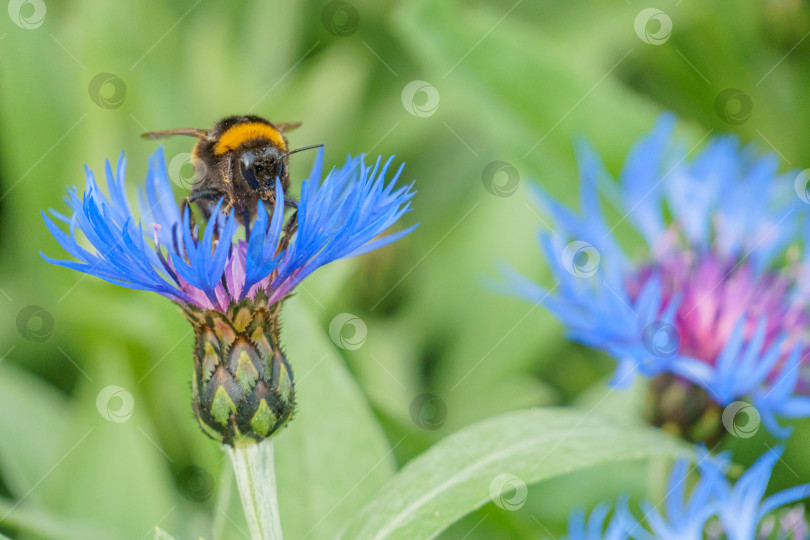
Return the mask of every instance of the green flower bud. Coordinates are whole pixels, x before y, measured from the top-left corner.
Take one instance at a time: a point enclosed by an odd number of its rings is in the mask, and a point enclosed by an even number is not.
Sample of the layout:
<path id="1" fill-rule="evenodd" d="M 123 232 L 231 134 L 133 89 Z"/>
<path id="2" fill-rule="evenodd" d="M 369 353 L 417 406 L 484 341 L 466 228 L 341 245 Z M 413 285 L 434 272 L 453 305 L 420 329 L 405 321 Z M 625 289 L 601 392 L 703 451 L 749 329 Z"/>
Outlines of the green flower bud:
<path id="1" fill-rule="evenodd" d="M 663 373 L 653 378 L 648 390 L 645 409 L 645 416 L 652 425 L 659 427 L 690 442 L 701 442 L 713 447 L 725 433 L 722 421 L 722 407 L 709 396 L 705 390 L 691 382 L 671 374 Z"/>
<path id="2" fill-rule="evenodd" d="M 192 386 L 194 412 L 204 432 L 215 439 L 232 446 L 245 442 L 257 442 L 271 436 L 288 422 L 294 411 L 294 387 L 292 371 L 279 345 L 279 314 L 281 302 L 268 307 L 266 295 L 260 292 L 255 298 L 247 298 L 230 306 L 224 313 L 216 310 L 205 310 L 186 305 L 182 307 L 195 332 L 194 371 Z"/>

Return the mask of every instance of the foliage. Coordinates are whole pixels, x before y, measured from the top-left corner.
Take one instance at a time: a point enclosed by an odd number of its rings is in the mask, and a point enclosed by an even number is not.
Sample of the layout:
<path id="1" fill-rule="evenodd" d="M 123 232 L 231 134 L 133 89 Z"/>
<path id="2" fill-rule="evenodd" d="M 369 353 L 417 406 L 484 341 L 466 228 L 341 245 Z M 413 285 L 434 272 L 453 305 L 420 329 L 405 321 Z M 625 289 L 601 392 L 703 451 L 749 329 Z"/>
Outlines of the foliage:
<path id="1" fill-rule="evenodd" d="M 392 247 L 323 269 L 311 276 L 284 311 L 282 335 L 296 378 L 299 411 L 275 441 L 282 525 L 288 538 L 332 538 L 357 514 L 343 534 L 347 538 L 366 524 L 367 505 L 386 504 L 393 488 L 443 451 L 433 482 L 485 454 L 457 447 L 458 440 L 525 421 L 526 449 L 542 459 L 544 431 L 583 421 L 595 433 L 628 433 L 627 446 L 591 443 L 592 453 L 574 454 L 553 473 L 530 475 L 514 460 L 509 470 L 486 469 L 493 480 L 478 479 L 469 498 L 456 498 L 426 536 L 443 533 L 446 538 L 538 537 L 562 534 L 570 509 L 629 494 L 660 500 L 675 447 L 667 436 L 630 425 L 638 403 L 604 390 L 613 362 L 564 339 L 560 326 L 544 309 L 493 293 L 485 284 L 501 260 L 542 282 L 551 278 L 533 239 L 543 219 L 529 202 L 527 186 L 535 181 L 566 204 L 575 205 L 577 188 L 573 140 L 585 134 L 615 175 L 633 141 L 666 109 L 682 118 L 677 129 L 694 145 L 710 132 L 730 131 L 781 156 L 783 167 L 805 169 L 809 142 L 802 134 L 799 111 L 807 111 L 810 41 L 802 41 L 810 10 L 800 2 L 661 3 L 674 24 L 671 38 L 661 47 L 644 43 L 632 27 L 643 5 L 630 2 L 396 1 L 353 0 L 348 11 L 333 1 L 271 2 L 48 2 L 43 25 L 27 31 L 6 18 L 0 28 L 0 140 L 0 533 L 21 538 L 139 538 L 159 528 L 178 538 L 243 538 L 246 526 L 218 445 L 201 434 L 191 413 L 192 330 L 177 309 L 161 298 L 125 290 L 46 264 L 38 253 L 60 254 L 38 211 L 61 207 L 65 186 L 82 183 L 84 163 L 96 170 L 126 148 L 130 178 L 143 178 L 155 145 L 137 137 L 143 131 L 176 127 L 204 127 L 225 114 L 248 112 L 305 124 L 290 135 L 292 145 L 326 144 L 325 164 L 340 165 L 348 153 L 393 154 L 406 163 L 402 181 L 416 180 L 412 211 L 403 222 L 421 227 Z M 772 491 L 809 480 L 810 423 L 799 422 L 773 475 Z M 515 475 L 528 485 L 524 504 L 513 511 L 489 500 L 489 485 L 501 472 Z M 752 100 L 751 115 L 740 123 L 718 109 L 718 97 L 727 88 L 739 89 Z M 735 460 L 747 466 L 772 443 L 763 430 L 752 438 L 735 440 Z M 512 165 L 520 176 L 516 192 L 500 191 L 486 168 L 498 160 Z M 425 91 L 403 105 L 403 90 L 413 81 L 427 81 L 440 97 L 435 113 L 425 108 Z M 111 73 L 127 88 L 120 103 L 92 90 Z M 313 156 L 302 153 L 291 158 L 293 184 L 309 171 Z M 167 162 L 190 151 L 190 139 L 166 140 Z M 632 247 L 633 232 L 620 225 L 616 232 Z M 527 407 L 571 406 L 525 413 Z"/>

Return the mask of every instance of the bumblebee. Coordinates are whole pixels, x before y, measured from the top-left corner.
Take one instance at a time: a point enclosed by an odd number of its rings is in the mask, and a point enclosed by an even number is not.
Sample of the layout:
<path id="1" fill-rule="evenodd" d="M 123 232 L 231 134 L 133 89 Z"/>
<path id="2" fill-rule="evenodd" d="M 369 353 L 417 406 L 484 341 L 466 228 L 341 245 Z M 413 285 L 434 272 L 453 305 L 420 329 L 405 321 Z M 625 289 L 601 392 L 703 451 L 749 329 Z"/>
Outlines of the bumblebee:
<path id="1" fill-rule="evenodd" d="M 192 161 L 197 171 L 203 170 L 202 178 L 193 186 L 189 195 L 185 198 L 181 209 L 183 213 L 191 203 L 196 203 L 207 219 L 220 198 L 225 200 L 224 213 L 234 211 L 238 220 L 246 225 L 254 217 L 259 199 L 271 206 L 275 203 L 275 179 L 279 179 L 285 195 L 285 205 L 296 207 L 295 201 L 286 195 L 289 184 L 288 157 L 294 153 L 323 146 L 319 144 L 290 151 L 285 133 L 300 126 L 301 122 L 288 122 L 274 123 L 255 115 L 228 116 L 218 122 L 210 129 L 183 128 L 143 133 L 142 138 L 154 139 L 182 135 L 198 138 L 192 150 Z"/>

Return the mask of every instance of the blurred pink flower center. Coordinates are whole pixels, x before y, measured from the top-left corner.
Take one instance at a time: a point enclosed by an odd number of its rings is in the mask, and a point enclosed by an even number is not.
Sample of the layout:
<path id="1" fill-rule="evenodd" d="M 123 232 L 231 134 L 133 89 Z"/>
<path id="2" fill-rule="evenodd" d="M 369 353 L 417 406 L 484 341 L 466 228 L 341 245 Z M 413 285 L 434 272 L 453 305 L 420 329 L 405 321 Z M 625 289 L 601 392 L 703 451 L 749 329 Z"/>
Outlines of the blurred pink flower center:
<path id="1" fill-rule="evenodd" d="M 758 271 L 747 260 L 734 260 L 709 252 L 672 250 L 651 264 L 644 265 L 629 283 L 630 296 L 636 298 L 650 275 L 657 274 L 662 281 L 665 305 L 677 295 L 681 298 L 674 320 L 680 339 L 679 353 L 713 364 L 731 337 L 736 325 L 745 316 L 744 336 L 746 341 L 752 337 L 761 318 L 766 317 L 766 338 L 763 351 L 768 349 L 781 335 L 787 335 L 782 351 L 786 355 L 799 340 L 807 344 L 810 316 L 804 304 L 794 295 L 794 277 L 768 270 Z"/>

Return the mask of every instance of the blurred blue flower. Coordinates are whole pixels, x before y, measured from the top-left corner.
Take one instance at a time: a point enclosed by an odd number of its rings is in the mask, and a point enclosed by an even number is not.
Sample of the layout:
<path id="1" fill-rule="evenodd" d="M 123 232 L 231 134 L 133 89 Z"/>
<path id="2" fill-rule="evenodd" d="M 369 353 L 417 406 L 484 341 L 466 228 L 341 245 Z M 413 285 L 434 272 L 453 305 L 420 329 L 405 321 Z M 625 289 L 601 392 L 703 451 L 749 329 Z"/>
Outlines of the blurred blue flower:
<path id="1" fill-rule="evenodd" d="M 710 468 L 706 466 L 701 469 L 701 476 L 688 498 L 685 493 L 690 464 L 686 459 L 678 460 L 671 471 L 667 487 L 665 505 L 665 516 L 661 514 L 655 506 L 645 501 L 642 506 L 645 518 L 657 537 L 663 540 L 674 540 L 701 539 L 707 522 L 715 513 L 713 499 L 720 482 L 725 481 L 724 475 L 728 464 L 722 458 L 718 458 L 717 466 Z M 714 463 L 713 458 L 705 452 L 699 451 L 698 456 L 699 463 Z"/>
<path id="2" fill-rule="evenodd" d="M 627 508 L 627 499 L 623 498 L 619 503 L 615 512 L 605 527 L 607 517 L 611 509 L 609 504 L 603 503 L 598 505 L 588 517 L 582 509 L 575 510 L 569 515 L 567 540 L 620 540 L 628 538 L 628 531 L 634 528 L 637 524 Z"/>
<path id="3" fill-rule="evenodd" d="M 643 522 L 636 520 L 629 510 L 626 497 L 620 500 L 605 530 L 604 524 L 611 507 L 606 502 L 597 506 L 586 521 L 582 510 L 573 511 L 569 520 L 568 539 L 573 540 L 623 539 L 632 538 L 643 540 L 700 540 L 704 538 L 725 538 L 729 540 L 750 540 L 769 537 L 777 519 L 773 512 L 780 508 L 810 496 L 810 484 L 796 486 L 763 498 L 774 466 L 781 456 L 784 448 L 778 447 L 763 455 L 732 485 L 726 478 L 729 462 L 727 453 L 713 456 L 704 449 L 697 449 L 697 469 L 700 475 L 690 493 L 686 497 L 686 487 L 691 463 L 686 459 L 678 460 L 671 472 L 667 488 L 663 515 L 650 501 L 642 504 Z M 802 507 L 797 507 L 779 517 L 781 538 L 808 539 L 806 518 Z"/>
<path id="4" fill-rule="evenodd" d="M 777 509 L 810 496 L 810 484 L 795 486 L 764 498 L 774 465 L 780 459 L 784 449 L 778 446 L 761 456 L 732 486 L 722 474 L 728 463 L 726 457 L 704 459 L 698 464 L 702 478 L 709 476 L 716 479 L 716 513 L 726 537 L 730 540 L 745 540 L 754 539 L 764 517 Z M 793 531 L 802 535 L 797 537 L 806 538 L 806 520 L 802 512 L 802 518 Z"/>
<path id="5" fill-rule="evenodd" d="M 188 208 L 182 217 L 168 177 L 162 149 L 158 149 L 151 158 L 145 186 L 139 189 L 140 219 L 134 217 L 124 186 L 125 159 L 121 153 L 115 174 L 106 162 L 107 198 L 88 168 L 85 193 L 81 199 L 73 186 L 65 200 L 73 214 L 69 217 L 51 209 L 52 217 L 68 225 L 69 235 L 43 212 L 45 223 L 57 241 L 76 261 L 58 260 L 42 255 L 49 262 L 84 272 L 124 287 L 157 292 L 177 302 L 223 311 L 232 303 L 264 290 L 270 304 L 284 298 L 302 280 L 318 268 L 333 261 L 366 253 L 399 239 L 417 226 L 375 240 L 410 209 L 411 185 L 394 189 L 403 167 L 397 170 L 389 182 L 386 177 L 393 158 L 368 168 L 363 162 L 363 156 L 348 157 L 344 165 L 331 171 L 322 182 L 323 150 L 319 152 L 310 176 L 302 185 L 294 237 L 284 238 L 284 208 L 281 184 L 276 182 L 275 208 L 266 209 L 260 201 L 256 218 L 243 239 L 239 238 L 239 226 L 232 213 L 227 216 L 220 211 L 221 201 L 203 229 L 191 226 Z M 76 231 L 82 233 L 92 250 L 83 248 Z"/>
<path id="6" fill-rule="evenodd" d="M 670 144 L 675 117 L 663 115 L 652 132 L 632 149 L 617 184 L 611 179 L 596 154 L 584 143 L 577 148 L 581 177 L 581 213 L 571 212 L 537 187 L 535 196 L 541 208 L 553 218 L 553 230 L 540 232 L 539 241 L 556 283 L 552 288 L 543 287 L 509 269 L 504 269 L 511 293 L 547 307 L 566 327 L 571 339 L 608 352 L 619 361 L 613 384 L 622 387 L 631 383 L 636 373 L 650 378 L 667 372 L 701 387 L 721 407 L 746 397 L 752 400 L 768 430 L 785 437 L 790 431 L 780 426 L 776 417 L 805 417 L 810 415 L 810 379 L 804 365 L 809 333 L 807 253 L 796 265 L 797 251 L 809 233 L 807 196 L 799 192 L 798 177 L 777 173 L 778 161 L 773 155 L 761 156 L 732 136 L 713 137 L 695 157 L 679 145 Z M 600 193 L 620 213 L 609 225 L 602 212 Z M 628 250 L 620 245 L 615 229 L 620 228 Z"/>

